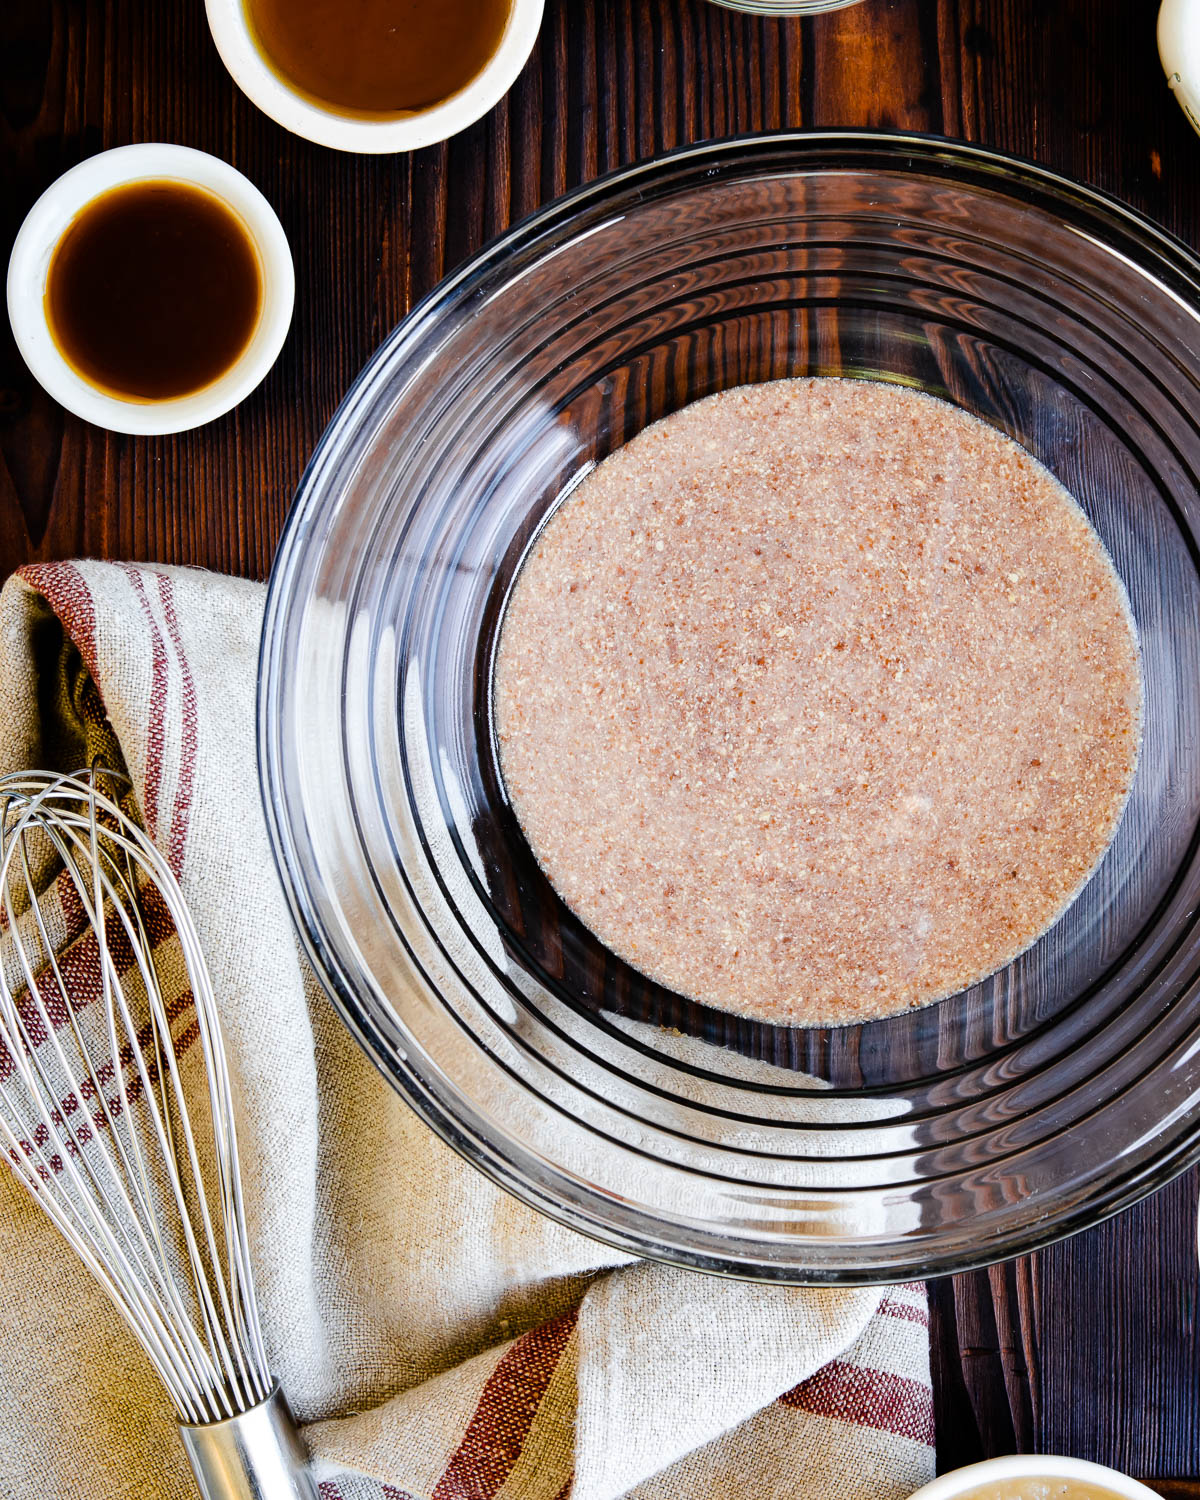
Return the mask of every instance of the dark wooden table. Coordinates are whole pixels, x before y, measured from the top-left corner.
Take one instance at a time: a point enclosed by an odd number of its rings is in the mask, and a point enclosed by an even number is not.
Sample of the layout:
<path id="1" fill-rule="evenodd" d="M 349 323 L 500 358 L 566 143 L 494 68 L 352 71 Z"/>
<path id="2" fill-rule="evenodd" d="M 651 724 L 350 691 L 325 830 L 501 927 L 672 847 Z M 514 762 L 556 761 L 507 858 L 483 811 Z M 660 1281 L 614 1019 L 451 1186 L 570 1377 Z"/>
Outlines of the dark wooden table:
<path id="1" fill-rule="evenodd" d="M 226 77 L 206 29 L 202 0 L 0 0 L 0 251 L 4 259 L 23 214 L 55 176 L 97 150 L 146 139 L 188 143 L 230 160 L 257 183 L 278 210 L 293 245 L 298 280 L 295 325 L 277 368 L 242 408 L 201 431 L 154 441 L 109 435 L 64 414 L 27 375 L 5 326 L 0 334 L 0 566 L 80 554 L 197 564 L 263 578 L 304 460 L 356 371 L 394 323 L 448 270 L 537 204 L 605 170 L 693 140 L 779 126 L 878 126 L 948 133 L 1022 154 L 1122 196 L 1195 246 L 1200 243 L 1200 145 L 1167 92 L 1155 51 L 1154 0 L 865 0 L 854 9 L 804 22 L 753 20 L 700 0 L 549 0 L 540 45 L 509 97 L 485 120 L 444 146 L 384 159 L 338 155 L 292 138 L 255 110 Z M 1200 1497 L 1200 1361 L 1194 1221 L 1197 1182 L 1189 1177 L 1112 1223 L 1030 1258 L 932 1287 L 940 1461 L 945 1468 L 988 1454 L 1035 1448 L 1094 1458 L 1163 1481 L 1163 1494 Z"/>

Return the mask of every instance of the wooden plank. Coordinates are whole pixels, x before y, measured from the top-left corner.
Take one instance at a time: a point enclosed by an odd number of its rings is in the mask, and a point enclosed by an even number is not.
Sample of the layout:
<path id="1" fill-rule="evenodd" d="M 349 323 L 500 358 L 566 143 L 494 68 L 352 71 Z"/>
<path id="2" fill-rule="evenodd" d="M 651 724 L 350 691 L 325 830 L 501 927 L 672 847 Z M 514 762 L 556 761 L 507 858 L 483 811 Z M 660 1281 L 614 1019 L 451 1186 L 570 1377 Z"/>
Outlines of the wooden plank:
<path id="1" fill-rule="evenodd" d="M 278 367 L 240 410 L 192 435 L 141 441 L 100 433 L 58 410 L 23 369 L 5 325 L 0 337 L 0 567 L 76 553 L 194 563 L 264 577 L 288 502 L 311 448 L 360 365 L 393 324 L 451 268 L 548 197 L 652 152 L 741 130 L 813 125 L 940 130 L 1023 154 L 1122 195 L 1195 245 L 1200 237 L 1200 146 L 1164 87 L 1154 50 L 1151 0 L 875 0 L 808 22 L 739 16 L 701 0 L 549 0 L 541 41 L 515 88 L 488 118 L 448 144 L 394 159 L 336 155 L 289 136 L 252 108 L 223 73 L 199 6 L 144 0 L 6 0 L 0 7 L 0 254 L 38 193 L 73 162 L 108 146 L 158 138 L 210 149 L 243 169 L 277 207 L 296 252 L 296 322 Z M 1182 1183 L 1121 1221 L 1029 1260 L 932 1288 L 940 1447 L 945 1466 L 1013 1448 L 1051 1447 L 1178 1478 L 1200 1474 L 1196 1277 L 1190 1225 L 1196 1183 Z M 1200 1496 L 1200 1485 L 1163 1484 L 1163 1494 Z"/>

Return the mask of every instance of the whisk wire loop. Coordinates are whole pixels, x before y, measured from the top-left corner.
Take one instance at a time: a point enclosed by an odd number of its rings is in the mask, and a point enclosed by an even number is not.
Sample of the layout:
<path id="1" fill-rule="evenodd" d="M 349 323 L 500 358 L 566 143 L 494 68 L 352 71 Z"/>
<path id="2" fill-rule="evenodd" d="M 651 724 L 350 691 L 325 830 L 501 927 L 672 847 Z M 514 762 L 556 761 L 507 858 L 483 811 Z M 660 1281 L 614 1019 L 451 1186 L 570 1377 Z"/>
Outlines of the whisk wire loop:
<path id="1" fill-rule="evenodd" d="M 106 1142 L 110 1140 L 124 1159 L 125 1143 L 109 1108 L 106 1092 L 79 1033 L 74 1007 L 67 1003 L 63 1012 L 87 1075 L 83 1086 L 57 1102 L 48 1122 L 42 1122 L 41 1135 L 52 1146 L 49 1158 L 41 1147 L 36 1129 L 32 1134 L 43 1191 L 54 1182 L 55 1171 L 65 1171 L 71 1183 L 83 1195 L 77 1200 L 84 1228 L 94 1224 L 99 1215 L 119 1243 L 121 1270 L 129 1269 L 129 1256 L 138 1256 L 138 1248 L 130 1240 L 130 1228 L 140 1234 L 141 1225 L 131 1211 L 124 1215 L 107 1212 L 108 1194 L 124 1197 L 123 1179 L 110 1158 Z M 55 1053 L 61 1074 L 69 1067 L 36 976 L 10 901 L 6 905 L 28 1004 L 35 1009 L 38 1028 Z M 47 1099 L 57 1099 L 57 1092 L 37 1047 L 12 1054 L 19 1074 L 28 1091 L 38 1090 Z M 86 1152 L 73 1124 L 74 1108 L 90 1096 L 94 1097 L 108 1131 L 95 1136 L 95 1150 Z M 29 907 L 35 918 L 42 951 L 61 997 L 68 996 L 69 990 L 35 898 Z M 24 828 L 19 847 L 27 897 L 34 897 L 35 889 L 30 869 Z M 61 858 L 69 859 L 69 850 L 56 835 L 51 838 Z M 154 1258 L 147 1256 L 153 1280 Z M 127 1173 L 130 1169 L 127 1158 L 122 1162 Z M 93 1234 L 93 1249 L 99 1248 Z"/>
<path id="2" fill-rule="evenodd" d="M 126 1093 L 112 1108 L 78 1025 L 76 1009 L 35 900 L 33 909 L 61 999 L 66 997 L 65 1016 L 86 1080 L 61 1098 L 44 1065 L 40 1048 L 25 1052 L 45 1098 L 59 1103 L 52 1111 L 47 1134 L 55 1146 L 49 1169 L 65 1170 L 76 1188 L 82 1171 L 94 1192 L 74 1199 L 82 1222 L 100 1233 L 93 1236 L 93 1249 L 103 1254 L 106 1228 L 113 1234 L 120 1270 L 131 1274 L 124 1284 L 132 1289 L 135 1302 L 159 1335 L 185 1312 L 181 1301 L 164 1267 L 168 1264 L 136 1131 L 131 1126 L 130 1101 Z M 49 1044 L 64 1077 L 70 1077 L 70 1065 L 36 979 L 18 927 L 16 935 L 28 997 L 37 1009 L 40 1032 Z M 113 1029 L 113 976 L 107 944 L 101 942 L 99 952 L 102 996 L 108 1033 L 108 1058 L 122 1058 L 123 1052 Z M 204 1410 L 196 1401 L 204 1380 L 185 1321 L 181 1324 L 187 1369 L 176 1372 L 189 1392 L 188 1410 Z M 95 899 L 98 891 L 115 899 L 119 893 L 98 873 L 90 895 L 81 882 L 76 893 L 95 932 L 103 934 L 103 901 Z M 102 1117 L 90 1152 L 69 1122 L 77 1105 L 94 1095 Z M 65 841 L 56 830 L 51 840 L 66 870 L 75 870 L 86 827 L 73 826 Z M 138 957 L 143 983 L 156 987 L 157 976 Z M 48 1173 L 43 1152 L 40 1184 L 43 1192 L 57 1180 Z M 28 847 L 22 838 L 22 865 L 28 873 Z M 123 1090 L 123 1071 L 116 1069 L 117 1089 Z M 66 1139 L 59 1132 L 59 1121 L 65 1121 Z M 109 1155 L 108 1142 L 116 1151 L 117 1162 Z M 36 894 L 27 880 L 27 894 Z M 147 1243 L 147 1228 L 155 1243 Z M 110 1061 L 101 1070 L 113 1071 Z"/>
<path id="3" fill-rule="evenodd" d="M 100 783 L 121 780 L 101 767 L 69 775 L 27 773 L 0 779 L 0 1135 L 19 1179 L 80 1256 L 141 1343 L 185 1423 L 217 1422 L 255 1407 L 272 1393 L 251 1272 L 229 1075 L 213 991 L 198 937 L 173 873 L 150 839 Z M 187 1088 L 180 1059 L 195 1042 L 201 1050 L 206 1088 Z"/>

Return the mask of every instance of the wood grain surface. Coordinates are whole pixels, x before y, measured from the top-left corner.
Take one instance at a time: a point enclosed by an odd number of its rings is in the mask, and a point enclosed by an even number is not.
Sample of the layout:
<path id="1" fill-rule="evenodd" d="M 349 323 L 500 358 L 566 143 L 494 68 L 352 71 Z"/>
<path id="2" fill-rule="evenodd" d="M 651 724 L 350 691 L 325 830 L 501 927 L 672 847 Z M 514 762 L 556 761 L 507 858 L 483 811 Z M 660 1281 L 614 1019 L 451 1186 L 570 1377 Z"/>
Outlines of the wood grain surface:
<path id="1" fill-rule="evenodd" d="M 0 0 L 0 251 L 4 256 L 30 204 L 59 173 L 100 149 L 149 139 L 179 142 L 216 153 L 247 173 L 277 208 L 294 248 L 297 276 L 296 319 L 282 358 L 263 386 L 234 413 L 194 434 L 147 440 L 108 435 L 67 415 L 38 388 L 21 363 L 6 326 L 0 334 L 0 565 L 83 554 L 197 564 L 263 578 L 304 460 L 356 371 L 389 329 L 443 275 L 503 228 L 550 197 L 602 172 L 680 143 L 781 126 L 877 126 L 947 133 L 1019 153 L 1118 194 L 1195 246 L 1200 242 L 1200 144 L 1167 92 L 1154 48 L 1154 0 L 874 0 L 810 21 L 770 21 L 739 15 L 702 0 L 549 0 L 540 43 L 512 92 L 488 117 L 453 141 L 412 155 L 378 158 L 337 155 L 289 136 L 250 106 L 225 75 L 207 31 L 202 0 Z M 1164 1496 L 1200 1496 L 1200 1351 L 1195 1244 L 1196 1180 L 1184 1179 L 1117 1221 L 1028 1259 L 932 1286 L 940 1461 L 945 1468 L 991 1453 L 1033 1449 L 1074 1453 L 1161 1478 Z"/>

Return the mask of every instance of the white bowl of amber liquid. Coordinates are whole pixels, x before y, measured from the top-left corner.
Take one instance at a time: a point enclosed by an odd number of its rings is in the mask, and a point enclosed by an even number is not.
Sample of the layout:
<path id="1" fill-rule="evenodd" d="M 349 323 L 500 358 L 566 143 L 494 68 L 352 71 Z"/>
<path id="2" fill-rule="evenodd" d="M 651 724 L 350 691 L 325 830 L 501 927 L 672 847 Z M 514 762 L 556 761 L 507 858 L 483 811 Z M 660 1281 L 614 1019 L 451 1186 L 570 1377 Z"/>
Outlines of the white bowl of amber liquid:
<path id="1" fill-rule="evenodd" d="M 206 0 L 207 19 L 219 54 L 235 82 L 257 107 L 292 133 L 333 149 L 363 153 L 395 153 L 423 148 L 453 136 L 484 116 L 507 92 L 526 63 L 540 28 L 544 0 L 422 0 L 399 11 L 391 0 Z"/>
<path id="2" fill-rule="evenodd" d="M 31 208 L 15 240 L 7 274 L 7 305 L 16 345 L 34 377 L 60 405 L 87 421 L 114 432 L 150 436 L 186 431 L 216 419 L 246 399 L 270 371 L 288 334 L 294 305 L 294 269 L 286 235 L 269 202 L 243 174 L 216 156 L 170 143 L 143 143 L 111 149 L 86 159 L 54 181 Z"/>
<path id="3" fill-rule="evenodd" d="M 1015 1455 L 991 1459 L 939 1477 L 915 1493 L 910 1500 L 1161 1500 L 1157 1493 L 1142 1483 L 1105 1466 L 1073 1458 L 1041 1455 Z"/>

